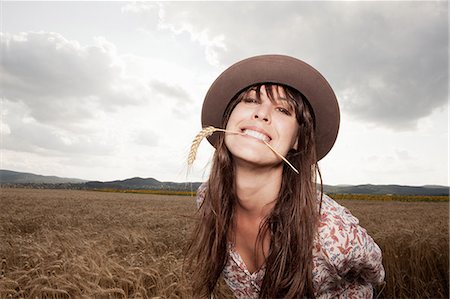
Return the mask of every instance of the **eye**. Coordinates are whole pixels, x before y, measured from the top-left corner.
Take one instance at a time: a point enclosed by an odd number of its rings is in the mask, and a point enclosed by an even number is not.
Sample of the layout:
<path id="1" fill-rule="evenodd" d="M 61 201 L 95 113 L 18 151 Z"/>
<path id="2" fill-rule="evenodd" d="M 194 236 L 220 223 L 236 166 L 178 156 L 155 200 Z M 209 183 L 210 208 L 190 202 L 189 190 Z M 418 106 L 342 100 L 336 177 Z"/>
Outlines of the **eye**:
<path id="1" fill-rule="evenodd" d="M 287 109 L 283 107 L 277 107 L 276 110 L 286 115 L 290 116 L 291 114 L 291 112 Z"/>
<path id="2" fill-rule="evenodd" d="M 255 98 L 245 98 L 241 100 L 243 101 L 241 102 L 248 103 L 259 103 L 259 101 Z"/>

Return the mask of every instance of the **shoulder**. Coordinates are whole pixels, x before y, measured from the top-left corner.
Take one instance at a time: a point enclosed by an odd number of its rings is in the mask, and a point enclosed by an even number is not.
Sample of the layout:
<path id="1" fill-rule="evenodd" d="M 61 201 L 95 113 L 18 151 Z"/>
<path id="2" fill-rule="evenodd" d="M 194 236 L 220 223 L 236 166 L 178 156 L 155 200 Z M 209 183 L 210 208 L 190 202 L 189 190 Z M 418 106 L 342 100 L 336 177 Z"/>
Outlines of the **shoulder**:
<path id="1" fill-rule="evenodd" d="M 366 237 L 366 231 L 359 226 L 359 220 L 346 208 L 335 201 L 327 195 L 323 194 L 319 217 L 318 230 L 318 235 L 320 246 L 336 260 L 342 258 L 351 254 L 355 247 L 360 247 L 364 241 L 363 239 Z"/>
<path id="2" fill-rule="evenodd" d="M 351 225 L 359 225 L 359 220 L 354 216 L 351 213 L 347 208 L 341 205 L 327 195 L 323 193 L 322 198 L 320 212 L 320 217 L 319 226 L 330 225 L 335 225 L 339 226 L 346 225 L 346 226 Z M 320 191 L 318 195 L 320 202 Z"/>
<path id="3" fill-rule="evenodd" d="M 208 186 L 208 182 L 206 181 L 201 184 L 197 190 L 196 195 L 196 200 L 197 208 L 200 208 L 204 200 L 206 192 Z"/>
<path id="4" fill-rule="evenodd" d="M 317 250 L 325 256 L 329 263 L 335 266 L 342 263 L 345 258 L 351 253 L 353 240 L 356 237 L 354 233 L 359 224 L 359 220 L 351 214 L 349 210 L 341 205 L 325 194 L 322 195 L 317 232 L 317 242 L 316 244 Z"/>
<path id="5" fill-rule="evenodd" d="M 323 193 L 317 236 L 314 249 L 314 254 L 316 257 L 316 265 L 320 268 L 325 267 L 340 277 L 344 277 L 351 272 L 359 273 L 364 272 L 366 281 L 378 283 L 382 281 L 384 277 L 384 271 L 381 262 L 382 258 L 380 248 L 368 234 L 366 230 L 359 225 L 359 221 L 349 210 L 338 203 L 328 196 Z"/>

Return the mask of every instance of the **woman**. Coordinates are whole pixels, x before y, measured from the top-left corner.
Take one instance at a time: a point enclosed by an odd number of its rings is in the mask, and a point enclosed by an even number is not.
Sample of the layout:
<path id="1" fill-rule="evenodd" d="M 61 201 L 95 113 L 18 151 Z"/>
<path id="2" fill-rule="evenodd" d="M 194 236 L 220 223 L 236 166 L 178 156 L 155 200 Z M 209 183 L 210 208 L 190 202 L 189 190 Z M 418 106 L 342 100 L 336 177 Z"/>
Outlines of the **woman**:
<path id="1" fill-rule="evenodd" d="M 352 215 L 329 197 L 316 190 L 316 174 L 320 174 L 317 162 L 327 154 L 335 142 L 339 125 L 339 109 L 335 95 L 328 83 L 314 68 L 296 58 L 280 55 L 262 55 L 240 61 L 223 72 L 210 87 L 203 104 L 202 125 L 226 129 L 226 133 L 215 133 L 207 139 L 216 148 L 209 180 L 198 189 L 199 218 L 187 255 L 188 266 L 191 271 L 194 295 L 206 297 L 211 295 L 221 274 L 236 298 L 372 298 L 373 286 L 383 281 L 384 273 L 380 249 Z M 291 165 L 285 164 L 279 155 L 284 156 Z"/>

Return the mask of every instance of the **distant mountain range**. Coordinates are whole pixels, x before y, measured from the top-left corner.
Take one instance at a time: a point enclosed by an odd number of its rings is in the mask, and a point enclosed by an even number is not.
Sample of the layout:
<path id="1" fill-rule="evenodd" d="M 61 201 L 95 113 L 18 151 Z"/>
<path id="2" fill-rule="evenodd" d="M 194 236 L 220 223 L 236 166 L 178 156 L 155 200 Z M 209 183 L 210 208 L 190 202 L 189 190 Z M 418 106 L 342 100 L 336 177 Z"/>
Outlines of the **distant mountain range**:
<path id="1" fill-rule="evenodd" d="M 26 173 L 0 169 L 0 184 L 54 184 L 77 183 L 81 183 L 88 182 L 84 180 L 72 178 L 63 178 L 55 176 L 46 176 L 29 173 Z"/>
<path id="2" fill-rule="evenodd" d="M 201 182 L 186 182 L 182 183 L 170 182 L 162 182 L 157 180 L 153 178 L 145 178 L 135 177 L 129 179 L 104 182 L 98 181 L 91 181 L 84 183 L 84 186 L 89 189 L 139 189 L 162 190 L 189 191 L 196 191 L 199 186 L 200 186 Z"/>
<path id="3" fill-rule="evenodd" d="M 139 189 L 162 190 L 189 191 L 196 190 L 201 183 L 199 182 L 187 182 L 183 183 L 169 182 L 162 182 L 152 178 L 142 178 L 138 177 L 121 180 L 110 181 L 106 182 L 96 181 L 91 181 L 69 178 L 64 178 L 53 176 L 45 176 L 28 173 L 17 172 L 8 170 L 0 170 L 0 185 L 7 186 L 20 186 L 37 187 L 60 188 L 85 189 Z M 406 195 L 449 196 L 449 187 L 436 185 L 414 186 L 390 185 L 376 185 L 367 184 L 363 185 L 340 185 L 334 186 L 328 185 L 324 185 L 324 191 L 327 193 L 350 194 L 387 194 Z"/>
<path id="4" fill-rule="evenodd" d="M 168 182 L 162 182 L 152 178 L 142 178 L 136 177 L 123 180 L 118 180 L 105 182 L 97 181 L 93 181 L 71 178 L 64 178 L 53 176 L 46 176 L 29 173 L 25 173 L 0 169 L 0 185 L 9 186 L 17 186 L 58 188 L 83 189 L 139 189 L 162 190 L 187 191 L 195 191 L 200 186 L 201 182 L 188 182 L 184 183 Z"/>
<path id="5" fill-rule="evenodd" d="M 449 196 L 449 187 L 443 186 L 432 185 L 424 186 L 415 186 L 393 185 L 379 185 L 366 184 L 362 185 L 354 185 L 336 186 L 324 185 L 324 193 L 349 194 L 379 194 L 384 195 L 388 194 L 397 195 L 412 195 L 435 196 Z"/>

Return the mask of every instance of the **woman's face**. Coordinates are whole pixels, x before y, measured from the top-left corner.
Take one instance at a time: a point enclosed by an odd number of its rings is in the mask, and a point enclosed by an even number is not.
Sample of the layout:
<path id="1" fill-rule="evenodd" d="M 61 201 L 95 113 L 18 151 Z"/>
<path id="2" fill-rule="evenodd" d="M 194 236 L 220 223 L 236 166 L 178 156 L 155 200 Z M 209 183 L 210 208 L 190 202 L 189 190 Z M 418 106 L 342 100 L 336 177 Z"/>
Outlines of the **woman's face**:
<path id="1" fill-rule="evenodd" d="M 242 161 L 261 166 L 273 166 L 281 164 L 281 160 L 264 142 L 268 142 L 274 149 L 284 156 L 286 156 L 289 150 L 297 147 L 298 126 L 295 109 L 290 103 L 287 97 L 283 87 L 274 85 L 272 89 L 273 101 L 268 96 L 264 84 L 260 90 L 260 98 L 258 99 L 256 90 L 252 90 L 239 102 L 231 113 L 226 128 L 228 130 L 242 132 L 246 135 L 232 134 L 225 134 L 225 143 L 235 160 Z"/>

